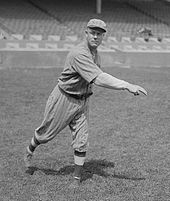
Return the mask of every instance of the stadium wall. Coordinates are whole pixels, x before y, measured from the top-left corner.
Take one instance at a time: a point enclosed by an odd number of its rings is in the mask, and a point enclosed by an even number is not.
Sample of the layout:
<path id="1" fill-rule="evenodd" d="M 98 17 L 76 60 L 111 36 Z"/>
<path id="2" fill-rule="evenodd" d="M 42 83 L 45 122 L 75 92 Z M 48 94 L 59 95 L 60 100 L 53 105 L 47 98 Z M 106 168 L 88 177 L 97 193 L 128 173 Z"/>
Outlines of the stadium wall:
<path id="1" fill-rule="evenodd" d="M 35 40 L 35 37 L 34 40 L 13 40 L 15 39 L 7 40 L 0 40 L 0 68 L 34 68 L 63 67 L 67 55 L 71 48 L 81 41 L 76 40 L 76 41 L 69 40 L 61 41 L 63 40 L 58 41 L 54 40 L 54 38 L 48 41 L 46 40 Z M 102 58 L 102 66 L 107 67 L 117 66 L 120 67 L 170 67 L 170 39 L 164 39 L 161 43 L 155 38 L 150 39 L 148 42 L 144 41 L 142 38 L 138 38 L 134 41 L 131 41 L 130 38 L 124 37 L 121 42 L 117 41 L 114 37 L 109 37 L 99 48 L 99 52 Z"/>
<path id="2" fill-rule="evenodd" d="M 47 51 L 12 51 L 6 50 L 8 51 L 0 51 L 0 67 L 3 68 L 43 68 L 54 67 L 59 68 L 64 66 L 64 63 L 69 50 L 65 50 Z M 116 61 L 121 59 L 118 58 L 122 56 L 119 56 L 113 49 L 112 51 L 108 51 L 100 52 L 102 59 L 102 65 L 106 67 L 113 66 Z"/>
<path id="3" fill-rule="evenodd" d="M 170 52 L 169 50 L 161 51 L 163 52 L 157 51 L 134 51 L 129 51 L 111 50 L 105 51 L 107 50 L 100 50 L 100 53 L 102 61 L 102 66 L 105 67 L 122 67 L 126 68 L 133 67 L 170 67 Z M 4 51 L 0 51 L 0 68 L 47 68 L 51 67 L 56 68 L 62 68 L 64 65 L 65 60 L 69 50 L 55 51 L 11 51 L 8 50 Z"/>

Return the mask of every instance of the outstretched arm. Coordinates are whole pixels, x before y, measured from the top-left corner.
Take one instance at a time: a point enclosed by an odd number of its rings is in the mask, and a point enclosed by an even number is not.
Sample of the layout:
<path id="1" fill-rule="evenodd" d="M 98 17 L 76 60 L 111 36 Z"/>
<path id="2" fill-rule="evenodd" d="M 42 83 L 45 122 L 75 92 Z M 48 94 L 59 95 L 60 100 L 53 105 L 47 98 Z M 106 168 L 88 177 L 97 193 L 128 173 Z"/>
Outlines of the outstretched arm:
<path id="1" fill-rule="evenodd" d="M 135 95 L 139 95 L 140 93 L 144 93 L 142 94 L 147 95 L 147 91 L 143 88 L 137 85 L 134 85 L 127 82 L 123 80 L 118 79 L 107 73 L 104 73 L 104 72 L 100 74 L 95 78 L 94 83 L 95 85 L 107 88 L 119 90 L 125 89 L 129 91 L 129 92 L 134 94 Z"/>

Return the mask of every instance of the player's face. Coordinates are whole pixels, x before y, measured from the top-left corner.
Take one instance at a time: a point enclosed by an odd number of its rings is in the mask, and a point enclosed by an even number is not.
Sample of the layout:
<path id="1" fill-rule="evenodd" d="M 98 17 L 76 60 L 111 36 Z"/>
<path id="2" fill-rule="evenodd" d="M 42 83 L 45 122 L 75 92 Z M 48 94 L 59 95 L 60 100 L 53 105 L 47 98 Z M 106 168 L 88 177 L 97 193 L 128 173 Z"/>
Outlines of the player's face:
<path id="1" fill-rule="evenodd" d="M 86 31 L 86 38 L 88 43 L 90 47 L 95 48 L 97 48 L 102 42 L 104 36 L 104 32 L 98 29 L 92 29 L 88 28 Z"/>

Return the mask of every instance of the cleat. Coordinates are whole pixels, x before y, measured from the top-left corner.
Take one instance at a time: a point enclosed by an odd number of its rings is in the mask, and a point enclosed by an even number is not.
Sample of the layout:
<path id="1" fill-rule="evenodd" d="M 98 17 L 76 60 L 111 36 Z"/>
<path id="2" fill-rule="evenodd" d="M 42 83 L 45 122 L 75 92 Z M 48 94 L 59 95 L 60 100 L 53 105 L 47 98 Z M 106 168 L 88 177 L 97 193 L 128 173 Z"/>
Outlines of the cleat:
<path id="1" fill-rule="evenodd" d="M 31 161 L 32 163 L 33 152 L 30 151 L 28 147 L 27 146 L 26 152 L 24 156 L 25 167 L 26 166 L 28 168 L 32 166 L 32 165 Z"/>
<path id="2" fill-rule="evenodd" d="M 73 182 L 70 184 L 68 188 L 71 190 L 75 190 L 79 188 L 80 186 L 80 178 L 74 178 Z"/>

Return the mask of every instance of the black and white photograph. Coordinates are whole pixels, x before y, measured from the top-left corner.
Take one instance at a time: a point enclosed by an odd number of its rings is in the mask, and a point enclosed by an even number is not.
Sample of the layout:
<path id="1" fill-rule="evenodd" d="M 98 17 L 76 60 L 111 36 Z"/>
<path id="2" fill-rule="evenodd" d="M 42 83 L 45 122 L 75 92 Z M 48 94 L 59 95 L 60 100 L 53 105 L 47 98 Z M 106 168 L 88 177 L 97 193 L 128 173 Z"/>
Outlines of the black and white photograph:
<path id="1" fill-rule="evenodd" d="M 170 0 L 164 0 L 26 0 L 0 0 L 0 7 L 0 201 L 170 201 Z"/>

